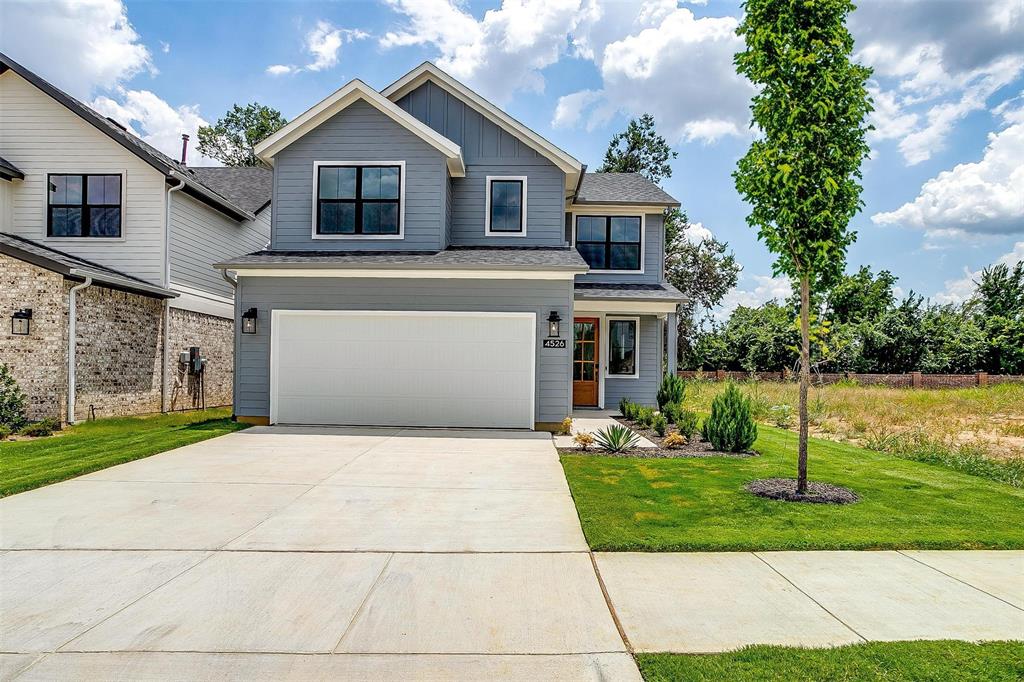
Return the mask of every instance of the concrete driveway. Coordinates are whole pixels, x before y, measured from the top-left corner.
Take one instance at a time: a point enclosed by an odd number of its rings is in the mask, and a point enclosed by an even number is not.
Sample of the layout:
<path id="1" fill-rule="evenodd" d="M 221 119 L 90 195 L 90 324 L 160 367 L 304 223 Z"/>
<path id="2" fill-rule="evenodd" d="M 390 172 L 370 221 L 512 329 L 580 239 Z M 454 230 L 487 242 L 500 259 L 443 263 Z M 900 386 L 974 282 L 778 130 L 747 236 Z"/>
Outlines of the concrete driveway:
<path id="1" fill-rule="evenodd" d="M 250 429 L 0 500 L 0 679 L 496 679 L 640 679 L 603 597 L 563 474 L 549 435 L 507 432 L 262 427 Z"/>

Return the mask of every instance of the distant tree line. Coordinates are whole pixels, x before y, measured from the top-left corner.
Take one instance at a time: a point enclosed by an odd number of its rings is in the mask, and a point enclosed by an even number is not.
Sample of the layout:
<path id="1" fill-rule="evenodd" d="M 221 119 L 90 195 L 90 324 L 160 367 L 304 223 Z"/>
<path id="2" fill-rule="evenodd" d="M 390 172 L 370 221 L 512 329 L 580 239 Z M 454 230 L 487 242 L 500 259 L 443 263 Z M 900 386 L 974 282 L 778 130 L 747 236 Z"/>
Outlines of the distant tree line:
<path id="1" fill-rule="evenodd" d="M 844 276 L 823 294 L 812 297 L 812 368 L 824 372 L 895 373 L 918 371 L 929 373 L 968 373 L 976 371 L 1004 374 L 1024 374 L 1024 262 L 1013 265 L 1000 264 L 984 269 L 977 280 L 975 294 L 963 304 L 932 304 L 913 292 L 897 300 L 894 290 L 897 278 L 885 270 L 874 275 L 869 267 L 861 267 L 856 273 Z M 799 334 L 795 321 L 800 301 L 795 296 L 784 302 L 773 301 L 757 307 L 738 306 L 728 319 L 697 330 L 688 351 L 684 350 L 682 367 L 692 369 L 723 369 L 737 371 L 779 371 L 797 366 Z"/>

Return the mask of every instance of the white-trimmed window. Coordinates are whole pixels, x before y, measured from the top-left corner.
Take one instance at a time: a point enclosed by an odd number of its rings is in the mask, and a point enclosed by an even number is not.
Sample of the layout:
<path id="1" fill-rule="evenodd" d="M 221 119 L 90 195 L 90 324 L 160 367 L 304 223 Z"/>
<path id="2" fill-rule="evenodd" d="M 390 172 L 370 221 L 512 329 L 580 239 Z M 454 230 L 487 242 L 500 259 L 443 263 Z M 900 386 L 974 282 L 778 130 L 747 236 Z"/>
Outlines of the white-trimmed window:
<path id="1" fill-rule="evenodd" d="M 637 378 L 639 374 L 639 349 L 640 319 L 636 317 L 609 317 L 607 323 L 608 335 L 607 350 L 608 348 L 607 376 L 614 378 Z"/>
<path id="2" fill-rule="evenodd" d="M 485 236 L 525 236 L 527 228 L 527 176 L 486 176 L 486 195 Z"/>
<path id="3" fill-rule="evenodd" d="M 404 225 L 404 161 L 377 162 L 314 162 L 314 197 L 313 238 L 318 239 L 393 239 L 402 238 Z"/>

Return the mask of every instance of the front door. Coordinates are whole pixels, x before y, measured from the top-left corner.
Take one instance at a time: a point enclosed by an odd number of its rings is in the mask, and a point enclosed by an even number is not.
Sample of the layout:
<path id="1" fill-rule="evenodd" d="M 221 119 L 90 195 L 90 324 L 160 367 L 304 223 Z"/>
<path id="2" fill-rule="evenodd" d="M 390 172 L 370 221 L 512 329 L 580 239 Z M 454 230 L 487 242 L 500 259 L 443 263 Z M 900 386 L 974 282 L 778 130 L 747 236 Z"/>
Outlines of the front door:
<path id="1" fill-rule="evenodd" d="M 598 318 L 574 318 L 573 374 L 573 406 L 598 406 L 599 356 L 599 331 L 600 327 Z"/>

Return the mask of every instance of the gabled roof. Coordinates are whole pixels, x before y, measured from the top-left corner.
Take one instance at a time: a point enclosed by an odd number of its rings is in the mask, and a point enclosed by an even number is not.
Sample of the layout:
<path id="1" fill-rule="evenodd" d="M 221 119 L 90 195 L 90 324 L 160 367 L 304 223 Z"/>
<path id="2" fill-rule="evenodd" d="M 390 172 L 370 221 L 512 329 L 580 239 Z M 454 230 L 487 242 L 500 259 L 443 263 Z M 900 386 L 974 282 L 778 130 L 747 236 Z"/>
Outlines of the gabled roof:
<path id="1" fill-rule="evenodd" d="M 289 145 L 339 112 L 358 101 L 364 101 L 425 141 L 446 156 L 450 174 L 454 177 L 464 177 L 465 169 L 460 146 L 442 135 L 406 112 L 359 79 L 354 79 L 332 94 L 300 115 L 256 146 L 256 155 L 272 165 L 274 156 Z"/>
<path id="2" fill-rule="evenodd" d="M 191 169 L 199 179 L 238 205 L 254 214 L 258 213 L 271 203 L 273 184 L 273 170 L 260 166 L 258 167 L 195 167 Z"/>
<path id="3" fill-rule="evenodd" d="M 610 205 L 637 205 L 679 207 L 680 202 L 665 192 L 651 180 L 637 173 L 598 172 L 600 173 L 586 173 L 582 178 L 573 203 L 579 205 L 595 204 Z"/>
<path id="4" fill-rule="evenodd" d="M 175 292 L 151 284 L 139 278 L 16 235 L 0 232 L 0 253 L 22 260 L 73 279 L 82 280 L 89 276 L 97 283 L 113 288 L 161 298 L 173 298 L 179 296 Z"/>
<path id="5" fill-rule="evenodd" d="M 0 76 L 9 69 L 65 107 L 114 141 L 175 182 L 184 181 L 186 191 L 237 220 L 254 218 L 253 214 L 239 206 L 197 177 L 192 169 L 169 157 L 145 142 L 111 119 L 103 116 L 85 104 L 61 90 L 4 54 L 0 52 Z"/>
<path id="6" fill-rule="evenodd" d="M 382 90 L 382 94 L 390 100 L 396 102 L 410 92 L 429 80 L 459 97 L 469 106 L 510 134 L 516 136 L 536 151 L 550 160 L 568 175 L 567 180 L 570 187 L 574 186 L 582 167 L 581 162 L 509 115 L 484 98 L 431 63 L 428 60 Z"/>
<path id="7" fill-rule="evenodd" d="M 2 157 L 0 157 L 0 178 L 7 180 L 20 179 L 24 179 L 24 174 L 15 166 Z"/>

